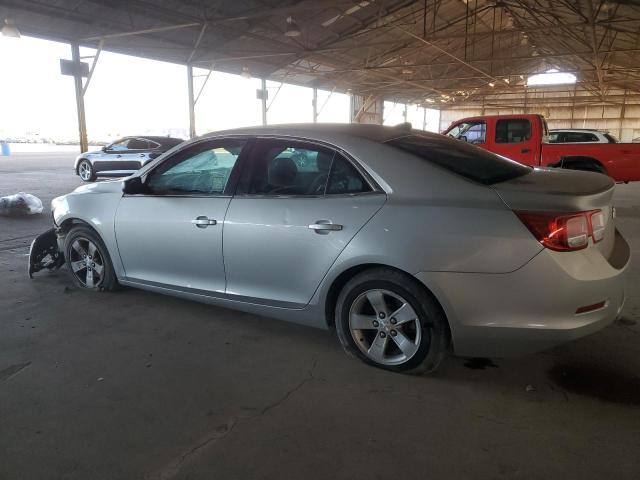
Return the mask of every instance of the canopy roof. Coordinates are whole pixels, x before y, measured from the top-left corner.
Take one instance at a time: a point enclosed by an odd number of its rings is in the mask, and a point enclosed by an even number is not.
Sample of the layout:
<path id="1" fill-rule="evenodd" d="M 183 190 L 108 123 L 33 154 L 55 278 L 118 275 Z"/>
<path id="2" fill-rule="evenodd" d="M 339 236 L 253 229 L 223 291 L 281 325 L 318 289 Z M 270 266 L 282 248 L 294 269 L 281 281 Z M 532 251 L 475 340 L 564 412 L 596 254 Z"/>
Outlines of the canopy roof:
<path id="1" fill-rule="evenodd" d="M 598 102 L 618 100 L 640 94 L 640 7 L 634 1 L 570 0 L 368 0 L 356 1 L 334 0 L 237 0 L 231 1 L 171 0 L 0 0 L 0 20 L 11 19 L 23 34 L 54 40 L 77 41 L 83 46 L 96 47 L 102 42 L 105 50 L 233 73 L 248 71 L 250 75 L 290 83 L 428 105 L 507 101 L 533 91 L 525 86 L 526 76 L 554 68 L 578 76 L 579 101 Z M 573 87 L 546 88 L 546 100 L 558 93 L 561 101 Z M 301 31 L 299 36 L 286 36 L 287 29 Z M 287 27 L 287 17 L 294 22 Z"/>

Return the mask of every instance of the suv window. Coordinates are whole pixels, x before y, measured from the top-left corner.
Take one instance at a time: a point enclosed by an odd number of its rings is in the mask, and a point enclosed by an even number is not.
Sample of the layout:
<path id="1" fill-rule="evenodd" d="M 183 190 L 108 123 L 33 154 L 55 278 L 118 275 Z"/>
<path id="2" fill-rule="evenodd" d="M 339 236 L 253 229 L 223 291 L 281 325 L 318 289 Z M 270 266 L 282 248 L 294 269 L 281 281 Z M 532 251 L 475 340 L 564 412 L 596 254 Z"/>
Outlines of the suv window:
<path id="1" fill-rule="evenodd" d="M 447 133 L 447 136 L 473 144 L 484 144 L 486 140 L 486 123 L 483 121 L 471 121 L 458 124 Z"/>
<path id="2" fill-rule="evenodd" d="M 485 184 L 491 184 L 521 176 L 531 172 L 531 168 L 518 163 L 480 148 L 446 138 L 440 135 L 410 135 L 385 142 L 393 147 L 415 155 L 450 171 L 475 181 Z"/>
<path id="3" fill-rule="evenodd" d="M 598 142 L 598 137 L 592 133 L 584 132 L 566 132 L 566 142 Z"/>
<path id="4" fill-rule="evenodd" d="M 219 195 L 224 193 L 228 180 L 246 141 L 241 139 L 229 139 L 197 144 L 190 148 L 176 153 L 175 158 L 162 163 L 158 168 L 153 171 L 147 183 L 147 187 L 151 193 L 158 194 L 180 195 L 184 194 Z"/>
<path id="5" fill-rule="evenodd" d="M 505 119 L 496 121 L 495 143 L 519 143 L 531 139 L 531 124 L 529 120 L 525 119 Z"/>
<path id="6" fill-rule="evenodd" d="M 245 169 L 238 193 L 273 196 L 284 195 L 323 195 L 325 190 L 335 152 L 328 148 L 296 141 L 274 140 L 259 140 L 251 155 L 250 169 Z"/>

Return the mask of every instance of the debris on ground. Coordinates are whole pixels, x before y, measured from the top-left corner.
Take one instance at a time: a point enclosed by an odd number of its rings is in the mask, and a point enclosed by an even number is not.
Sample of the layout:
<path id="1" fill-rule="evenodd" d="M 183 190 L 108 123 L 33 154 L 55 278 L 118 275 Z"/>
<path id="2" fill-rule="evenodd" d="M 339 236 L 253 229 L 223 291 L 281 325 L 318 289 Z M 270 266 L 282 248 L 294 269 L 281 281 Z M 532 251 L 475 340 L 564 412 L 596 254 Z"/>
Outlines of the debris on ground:
<path id="1" fill-rule="evenodd" d="M 2 197 L 0 199 L 0 215 L 11 216 L 18 216 L 38 214 L 42 213 L 43 209 L 42 201 L 36 196 L 22 192 Z"/>
<path id="2" fill-rule="evenodd" d="M 531 392 L 536 390 L 534 386 L 532 385 L 527 385 L 525 389 L 527 392 Z"/>

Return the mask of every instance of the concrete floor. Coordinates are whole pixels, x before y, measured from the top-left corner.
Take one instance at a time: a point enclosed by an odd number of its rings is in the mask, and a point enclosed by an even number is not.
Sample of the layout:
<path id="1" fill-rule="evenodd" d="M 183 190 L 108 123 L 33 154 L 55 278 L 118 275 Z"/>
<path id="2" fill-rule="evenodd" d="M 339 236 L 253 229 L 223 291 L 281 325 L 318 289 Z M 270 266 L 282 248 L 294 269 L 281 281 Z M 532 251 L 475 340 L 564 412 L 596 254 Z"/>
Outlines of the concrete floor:
<path id="1" fill-rule="evenodd" d="M 66 271 L 40 274 L 32 281 L 25 274 L 27 246 L 32 236 L 50 226 L 49 214 L 27 219 L 0 219 L 0 479 L 136 479 L 407 478 L 528 478 L 637 479 L 640 475 L 640 215 L 640 184 L 617 186 L 618 223 L 635 254 L 628 278 L 628 298 L 622 319 L 599 333 L 554 350 L 518 359 L 494 360 L 493 364 L 450 357 L 435 377 L 402 376 L 374 369 L 344 355 L 335 336 L 322 331 L 131 289 L 112 294 L 91 294 L 75 290 Z M 71 155 L 22 155 L 0 158 L 0 196 L 21 190 L 39 195 L 47 205 L 52 197 L 70 190 L 80 183 L 70 170 Z"/>

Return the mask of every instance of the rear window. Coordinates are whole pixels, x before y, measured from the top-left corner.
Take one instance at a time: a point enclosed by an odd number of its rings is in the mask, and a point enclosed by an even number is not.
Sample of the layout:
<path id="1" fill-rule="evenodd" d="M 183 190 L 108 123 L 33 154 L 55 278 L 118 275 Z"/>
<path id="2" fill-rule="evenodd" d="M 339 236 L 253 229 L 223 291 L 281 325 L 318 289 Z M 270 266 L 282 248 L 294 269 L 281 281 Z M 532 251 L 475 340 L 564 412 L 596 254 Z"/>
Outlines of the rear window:
<path id="1" fill-rule="evenodd" d="M 432 136 L 411 135 L 387 141 L 386 144 L 412 154 L 462 176 L 477 182 L 485 184 L 492 184 L 518 177 L 530 172 L 531 168 L 485 150 L 468 144 L 461 141 L 449 139 L 443 136 Z"/>

